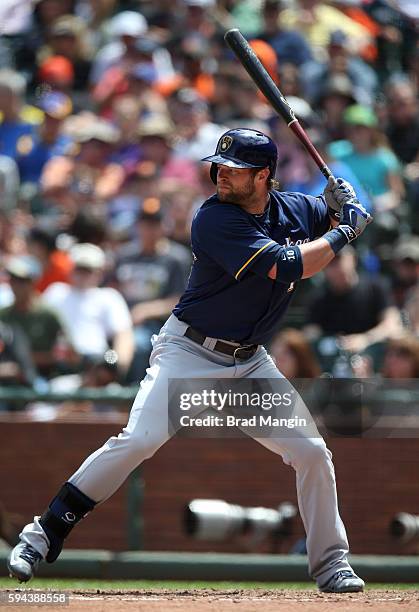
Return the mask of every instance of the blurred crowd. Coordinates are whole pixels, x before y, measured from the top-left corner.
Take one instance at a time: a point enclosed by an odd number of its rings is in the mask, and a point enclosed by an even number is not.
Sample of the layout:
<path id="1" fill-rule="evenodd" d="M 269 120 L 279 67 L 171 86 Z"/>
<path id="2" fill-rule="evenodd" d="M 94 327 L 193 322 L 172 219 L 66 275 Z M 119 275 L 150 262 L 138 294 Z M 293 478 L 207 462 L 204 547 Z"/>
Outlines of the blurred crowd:
<path id="1" fill-rule="evenodd" d="M 419 49 L 418 40 L 419 4 L 407 0 L 42 0 L 2 0 L 0 14 L 0 383 L 29 385 L 41 391 L 137 383 L 143 377 L 151 348 L 150 340 L 175 305 L 186 284 L 191 264 L 190 223 L 195 210 L 214 190 L 207 165 L 199 159 L 213 153 L 219 136 L 229 127 L 254 127 L 272 135 L 279 152 L 277 177 L 282 189 L 320 195 L 325 187 L 324 178 L 285 124 L 277 117 L 224 42 L 223 35 L 230 27 L 240 27 L 336 176 L 349 180 L 375 221 L 357 243 L 341 252 L 322 275 L 301 283 L 280 333 L 272 341 L 271 350 L 284 374 L 291 377 L 317 376 L 326 372 L 334 376 L 383 376 L 396 379 L 419 377 Z"/>

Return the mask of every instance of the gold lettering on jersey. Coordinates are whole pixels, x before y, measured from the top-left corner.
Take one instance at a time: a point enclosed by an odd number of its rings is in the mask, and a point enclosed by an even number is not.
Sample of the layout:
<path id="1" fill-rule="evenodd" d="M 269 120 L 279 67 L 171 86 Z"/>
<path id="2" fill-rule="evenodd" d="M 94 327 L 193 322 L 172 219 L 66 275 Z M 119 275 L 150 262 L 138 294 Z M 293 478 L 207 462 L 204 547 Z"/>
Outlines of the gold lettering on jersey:
<path id="1" fill-rule="evenodd" d="M 282 245 L 286 247 L 292 246 L 296 246 L 310 242 L 310 238 L 300 239 L 293 241 L 289 238 L 291 237 L 287 237 L 285 240 L 285 245 Z"/>

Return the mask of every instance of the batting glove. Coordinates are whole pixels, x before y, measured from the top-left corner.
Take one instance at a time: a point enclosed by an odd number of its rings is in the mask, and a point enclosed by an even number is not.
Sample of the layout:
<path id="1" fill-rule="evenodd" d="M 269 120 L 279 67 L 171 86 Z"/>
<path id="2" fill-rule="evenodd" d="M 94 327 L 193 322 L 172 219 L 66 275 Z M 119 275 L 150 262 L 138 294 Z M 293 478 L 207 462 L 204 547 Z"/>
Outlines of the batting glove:
<path id="1" fill-rule="evenodd" d="M 344 203 L 357 198 L 356 197 L 355 191 L 350 183 L 341 178 L 329 177 L 328 182 L 324 191 L 324 195 L 328 208 L 329 215 L 333 218 L 338 221 L 340 220 L 341 210 Z"/>
<path id="2" fill-rule="evenodd" d="M 340 215 L 340 221 L 337 228 L 346 238 L 348 243 L 350 243 L 362 234 L 368 224 L 372 222 L 372 217 L 355 197 L 354 199 L 349 200 L 343 204 Z"/>

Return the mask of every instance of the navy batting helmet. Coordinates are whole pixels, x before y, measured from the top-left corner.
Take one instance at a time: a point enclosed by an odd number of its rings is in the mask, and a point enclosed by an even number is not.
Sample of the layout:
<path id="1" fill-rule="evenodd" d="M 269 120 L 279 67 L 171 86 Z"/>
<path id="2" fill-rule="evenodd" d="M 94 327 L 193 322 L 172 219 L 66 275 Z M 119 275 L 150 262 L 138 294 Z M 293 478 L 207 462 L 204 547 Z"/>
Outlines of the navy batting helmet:
<path id="1" fill-rule="evenodd" d="M 277 149 L 275 144 L 271 138 L 259 131 L 245 128 L 236 128 L 228 131 L 222 135 L 218 142 L 215 154 L 201 160 L 212 162 L 210 174 L 212 180 L 216 185 L 217 181 L 217 164 L 221 164 L 234 168 L 260 168 L 269 167 L 270 171 L 270 178 L 274 178 L 277 161 Z"/>

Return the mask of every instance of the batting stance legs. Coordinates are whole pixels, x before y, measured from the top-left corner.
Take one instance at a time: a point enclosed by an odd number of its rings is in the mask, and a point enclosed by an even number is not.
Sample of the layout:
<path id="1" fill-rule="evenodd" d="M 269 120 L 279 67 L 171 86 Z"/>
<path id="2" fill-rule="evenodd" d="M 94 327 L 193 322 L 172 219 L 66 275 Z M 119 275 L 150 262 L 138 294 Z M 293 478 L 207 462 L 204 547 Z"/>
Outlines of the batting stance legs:
<path id="1" fill-rule="evenodd" d="M 111 438 L 99 449 L 88 457 L 64 485 L 41 517 L 36 516 L 31 524 L 25 526 L 20 536 L 22 542 L 12 552 L 8 568 L 20 581 L 32 578 L 33 569 L 42 558 L 52 563 L 60 553 L 64 540 L 75 524 L 98 504 L 103 502 L 116 491 L 135 467 L 148 458 L 169 439 L 167 418 L 168 378 L 184 378 L 186 372 L 190 378 L 281 378 L 273 362 L 262 346 L 249 361 L 236 360 L 203 347 L 183 336 L 187 326 L 172 315 L 161 331 L 155 342 L 147 375 L 142 382 L 131 411 L 127 425 L 119 435 Z M 308 437 L 306 433 L 295 428 L 292 437 L 257 439 L 260 443 L 282 457 L 284 461 L 295 469 L 299 507 L 306 531 L 310 574 L 322 586 L 338 571 L 351 569 L 347 561 L 348 545 L 345 530 L 338 511 L 334 471 L 330 453 L 321 437 Z M 33 550 L 34 558 L 24 567 L 21 562 L 23 554 L 19 547 Z"/>

